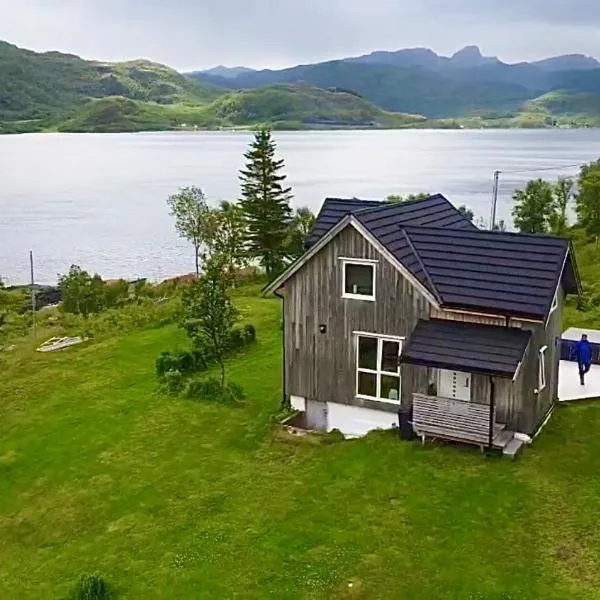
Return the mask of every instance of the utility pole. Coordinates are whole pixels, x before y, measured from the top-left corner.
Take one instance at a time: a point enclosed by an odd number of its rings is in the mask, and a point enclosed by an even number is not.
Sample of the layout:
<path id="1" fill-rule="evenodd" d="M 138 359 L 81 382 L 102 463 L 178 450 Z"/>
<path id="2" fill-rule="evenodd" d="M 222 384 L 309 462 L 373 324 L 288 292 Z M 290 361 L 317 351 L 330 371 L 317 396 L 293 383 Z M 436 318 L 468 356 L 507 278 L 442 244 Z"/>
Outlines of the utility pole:
<path id="1" fill-rule="evenodd" d="M 31 296 L 32 314 L 33 322 L 32 320 L 33 328 L 33 334 L 35 339 L 36 331 L 36 294 L 35 290 L 34 269 L 33 253 L 30 249 L 30 261 L 31 283 Z"/>
<path id="2" fill-rule="evenodd" d="M 496 219 L 497 206 L 499 187 L 499 176 L 501 171 L 494 171 L 494 178 L 493 193 L 491 214 L 490 221 L 490 230 L 493 231 L 495 227 Z"/>

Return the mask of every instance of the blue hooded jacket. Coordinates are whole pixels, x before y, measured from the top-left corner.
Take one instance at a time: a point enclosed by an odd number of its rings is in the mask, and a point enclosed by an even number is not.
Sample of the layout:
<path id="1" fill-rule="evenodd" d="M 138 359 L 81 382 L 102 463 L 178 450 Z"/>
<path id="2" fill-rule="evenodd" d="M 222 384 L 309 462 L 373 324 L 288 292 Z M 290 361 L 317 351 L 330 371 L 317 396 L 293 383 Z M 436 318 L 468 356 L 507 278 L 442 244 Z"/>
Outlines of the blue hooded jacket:
<path id="1" fill-rule="evenodd" d="M 591 365 L 592 359 L 592 346 L 588 340 L 581 340 L 576 344 L 574 354 L 576 359 L 578 363 L 587 367 Z"/>

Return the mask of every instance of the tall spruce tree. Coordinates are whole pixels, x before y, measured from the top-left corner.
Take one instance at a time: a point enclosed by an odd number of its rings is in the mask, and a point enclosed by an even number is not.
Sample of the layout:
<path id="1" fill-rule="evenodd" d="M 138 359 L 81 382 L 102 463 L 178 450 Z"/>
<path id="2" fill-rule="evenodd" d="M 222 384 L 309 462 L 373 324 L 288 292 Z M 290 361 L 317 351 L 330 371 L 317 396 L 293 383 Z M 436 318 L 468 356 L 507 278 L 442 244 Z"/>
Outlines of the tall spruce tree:
<path id="1" fill-rule="evenodd" d="M 240 204 L 247 224 L 247 247 L 250 258 L 258 258 L 270 277 L 278 273 L 283 267 L 286 256 L 292 213 L 290 202 L 292 197 L 291 188 L 285 186 L 286 176 L 281 172 L 284 166 L 284 159 L 276 159 L 276 147 L 269 129 L 263 128 L 255 132 L 255 138 L 249 149 L 245 154 L 246 167 L 240 171 L 241 189 L 241 196 Z"/>

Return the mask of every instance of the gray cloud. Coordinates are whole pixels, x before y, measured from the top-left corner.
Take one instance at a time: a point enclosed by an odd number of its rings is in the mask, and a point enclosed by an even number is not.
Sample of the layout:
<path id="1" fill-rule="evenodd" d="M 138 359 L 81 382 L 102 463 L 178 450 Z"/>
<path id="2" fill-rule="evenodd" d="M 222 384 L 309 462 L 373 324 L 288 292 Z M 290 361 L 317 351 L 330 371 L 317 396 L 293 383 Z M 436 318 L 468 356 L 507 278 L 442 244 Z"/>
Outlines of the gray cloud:
<path id="1" fill-rule="evenodd" d="M 58 49 L 105 60 L 145 57 L 183 69 L 207 67 L 219 63 L 275 67 L 363 53 L 378 49 L 426 46 L 446 55 L 467 44 L 479 44 L 485 53 L 496 55 L 507 61 L 527 60 L 561 53 L 580 52 L 600 56 L 600 7 L 595 0 L 522 0 L 519 4 L 498 0 L 422 0 L 402 3 L 397 0 L 152 0 L 20 0 L 0 0 L 0 38 L 34 49 Z"/>

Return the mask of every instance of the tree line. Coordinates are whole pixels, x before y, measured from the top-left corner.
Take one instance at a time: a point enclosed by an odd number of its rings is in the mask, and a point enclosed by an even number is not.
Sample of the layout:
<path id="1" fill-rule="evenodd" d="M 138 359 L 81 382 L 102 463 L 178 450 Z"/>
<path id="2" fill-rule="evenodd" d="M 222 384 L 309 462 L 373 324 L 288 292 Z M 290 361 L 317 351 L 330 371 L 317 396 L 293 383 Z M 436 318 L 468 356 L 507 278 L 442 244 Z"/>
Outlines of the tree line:
<path id="1" fill-rule="evenodd" d="M 218 207 L 210 207 L 204 192 L 199 186 L 183 188 L 168 198 L 167 202 L 178 233 L 193 244 L 195 265 L 197 280 L 184 291 L 182 299 L 182 326 L 188 334 L 196 350 L 201 349 L 213 357 L 220 367 L 221 376 L 217 384 L 225 396 L 237 388 L 226 381 L 225 359 L 230 349 L 233 330 L 239 315 L 231 299 L 231 292 L 237 272 L 247 266 L 258 263 L 270 278 L 278 274 L 288 262 L 298 257 L 304 252 L 306 241 L 315 221 L 315 215 L 306 207 L 294 212 L 291 206 L 292 192 L 285 179 L 284 160 L 276 157 L 276 146 L 269 129 L 263 128 L 255 133 L 254 139 L 245 155 L 246 164 L 239 174 L 241 192 L 238 202 L 222 201 Z"/>
<path id="2" fill-rule="evenodd" d="M 213 256 L 218 256 L 228 271 L 232 274 L 248 265 L 259 263 L 270 278 L 281 271 L 287 262 L 296 258 L 304 252 L 306 241 L 316 218 L 309 208 L 300 208 L 294 212 L 290 203 L 293 197 L 291 189 L 286 183 L 286 176 L 283 172 L 284 160 L 276 157 L 276 146 L 269 129 L 264 128 L 256 131 L 254 140 L 245 154 L 246 164 L 239 174 L 241 193 L 238 202 L 222 201 L 218 207 L 210 207 L 205 194 L 201 188 L 195 186 L 183 188 L 168 198 L 167 202 L 179 235 L 190 242 L 194 247 L 196 275 L 200 274 L 206 261 Z"/>
<path id="3" fill-rule="evenodd" d="M 588 237 L 595 240 L 598 247 L 600 239 L 600 160 L 582 166 L 577 179 L 560 177 L 555 182 L 539 179 L 529 181 L 524 189 L 515 191 L 513 198 L 514 203 L 512 213 L 515 227 L 522 233 L 566 235 L 570 228 L 570 213 L 574 211 L 576 218 L 575 225 L 584 230 Z"/>

